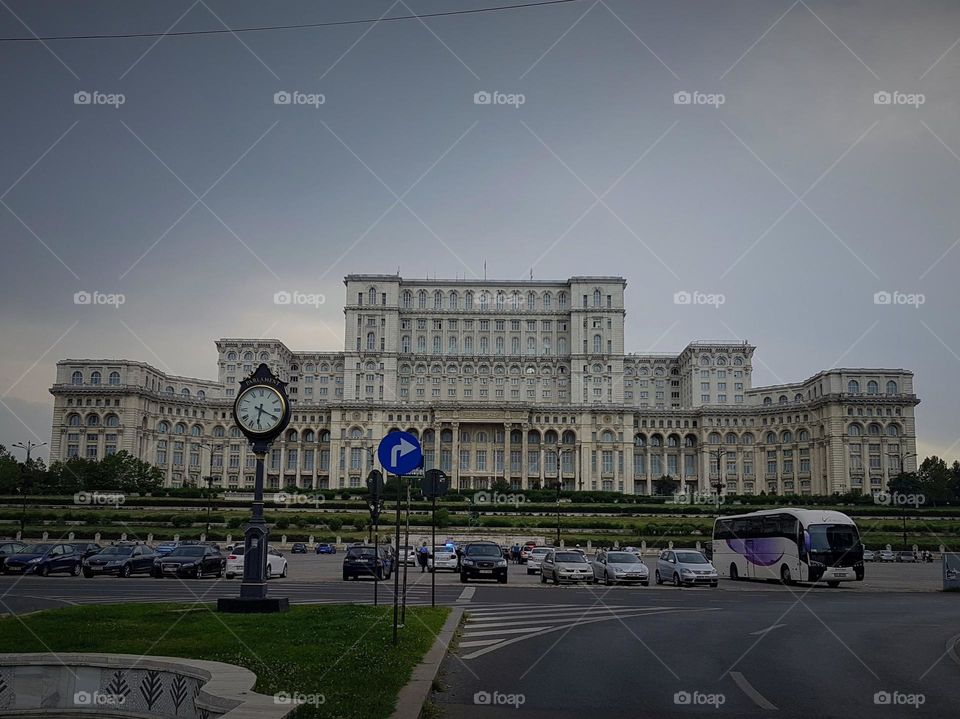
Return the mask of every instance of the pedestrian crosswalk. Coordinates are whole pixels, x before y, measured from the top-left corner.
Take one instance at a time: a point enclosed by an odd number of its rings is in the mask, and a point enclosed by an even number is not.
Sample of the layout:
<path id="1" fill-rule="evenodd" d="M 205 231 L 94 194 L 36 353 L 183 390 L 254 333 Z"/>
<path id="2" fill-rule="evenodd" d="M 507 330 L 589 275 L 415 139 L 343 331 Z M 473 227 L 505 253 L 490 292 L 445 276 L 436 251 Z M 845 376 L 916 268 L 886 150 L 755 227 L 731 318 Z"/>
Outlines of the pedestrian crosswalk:
<path id="1" fill-rule="evenodd" d="M 513 644 L 546 634 L 571 630 L 578 627 L 606 621 L 617 621 L 666 613 L 697 611 L 716 611 L 716 608 L 702 609 L 659 605 L 639 606 L 564 604 L 535 605 L 525 604 L 469 605 L 460 641 L 458 645 L 460 658 L 466 660 L 474 659 Z"/>

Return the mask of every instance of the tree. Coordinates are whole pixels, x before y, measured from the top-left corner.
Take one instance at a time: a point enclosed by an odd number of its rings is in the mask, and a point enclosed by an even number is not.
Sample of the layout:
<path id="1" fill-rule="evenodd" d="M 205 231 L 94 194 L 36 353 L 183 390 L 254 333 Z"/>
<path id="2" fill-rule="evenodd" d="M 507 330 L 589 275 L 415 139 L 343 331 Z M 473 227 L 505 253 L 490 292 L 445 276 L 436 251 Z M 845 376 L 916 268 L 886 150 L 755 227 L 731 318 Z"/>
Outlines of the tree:
<path id="1" fill-rule="evenodd" d="M 503 478 L 498 478 L 493 482 L 492 487 L 492 491 L 499 493 L 505 493 L 509 492 L 511 488 L 509 483 Z"/>
<path id="2" fill-rule="evenodd" d="M 674 494 L 679 487 L 679 482 L 668 475 L 664 475 L 652 482 L 655 495 L 662 496 L 668 496 Z"/>
<path id="3" fill-rule="evenodd" d="M 944 460 L 934 455 L 926 458 L 921 464 L 917 472 L 920 484 L 921 492 L 924 496 L 928 505 L 946 504 L 952 498 L 952 487 L 953 473 L 947 466 Z"/>

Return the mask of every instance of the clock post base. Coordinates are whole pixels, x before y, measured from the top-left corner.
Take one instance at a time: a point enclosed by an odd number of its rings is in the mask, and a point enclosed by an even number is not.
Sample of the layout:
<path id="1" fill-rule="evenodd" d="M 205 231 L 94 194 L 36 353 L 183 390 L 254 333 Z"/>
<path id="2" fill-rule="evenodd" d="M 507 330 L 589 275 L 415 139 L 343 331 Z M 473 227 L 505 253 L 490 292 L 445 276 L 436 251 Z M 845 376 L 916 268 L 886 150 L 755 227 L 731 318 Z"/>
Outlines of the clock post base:
<path id="1" fill-rule="evenodd" d="M 224 613 L 281 613 L 289 611 L 289 599 L 285 597 L 275 597 L 259 598 L 231 597 L 218 599 L 217 610 Z"/>

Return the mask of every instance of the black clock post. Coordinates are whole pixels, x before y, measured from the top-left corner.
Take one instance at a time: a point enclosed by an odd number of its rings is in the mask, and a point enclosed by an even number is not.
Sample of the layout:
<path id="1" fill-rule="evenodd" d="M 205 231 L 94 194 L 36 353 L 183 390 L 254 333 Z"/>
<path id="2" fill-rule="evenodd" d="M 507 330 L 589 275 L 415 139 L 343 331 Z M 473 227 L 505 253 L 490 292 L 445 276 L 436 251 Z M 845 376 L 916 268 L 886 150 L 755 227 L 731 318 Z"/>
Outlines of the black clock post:
<path id="1" fill-rule="evenodd" d="M 290 420 L 290 407 L 285 388 L 286 383 L 274 376 L 266 364 L 260 364 L 255 372 L 242 381 L 233 409 L 234 421 L 250 441 L 256 460 L 254 496 L 250 521 L 244 526 L 244 565 L 239 597 L 218 599 L 218 611 L 234 613 L 268 613 L 283 612 L 289 610 L 289 600 L 285 597 L 269 597 L 266 578 L 268 555 L 269 529 L 264 516 L 264 460 L 273 440 L 283 432 Z"/>

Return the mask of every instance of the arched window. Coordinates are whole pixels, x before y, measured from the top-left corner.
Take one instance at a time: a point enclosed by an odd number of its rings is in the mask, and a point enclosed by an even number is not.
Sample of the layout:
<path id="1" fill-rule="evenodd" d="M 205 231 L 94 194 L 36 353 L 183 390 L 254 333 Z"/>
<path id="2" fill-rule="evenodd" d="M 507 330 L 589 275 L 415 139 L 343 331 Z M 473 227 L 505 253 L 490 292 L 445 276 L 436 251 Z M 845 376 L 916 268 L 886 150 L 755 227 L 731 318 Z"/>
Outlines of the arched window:
<path id="1" fill-rule="evenodd" d="M 593 307 L 599 307 L 601 303 L 601 293 L 598 288 L 593 291 Z"/>
<path id="2" fill-rule="evenodd" d="M 653 434 L 650 439 L 650 445 L 654 447 L 661 447 L 663 443 L 662 436 L 658 434 Z"/>
<path id="3" fill-rule="evenodd" d="M 772 403 L 772 398 L 768 396 L 763 398 L 763 405 L 771 405 Z"/>
<path id="4" fill-rule="evenodd" d="M 505 296 L 501 291 L 496 294 L 495 304 L 498 311 L 504 309 Z"/>
<path id="5" fill-rule="evenodd" d="M 562 439 L 562 444 L 568 445 L 566 444 L 572 445 L 576 443 L 576 433 L 572 430 L 567 430 L 563 432 Z"/>
<path id="6" fill-rule="evenodd" d="M 422 354 L 426 352 L 426 340 L 425 336 L 418 336 L 417 341 L 417 352 Z"/>
<path id="7" fill-rule="evenodd" d="M 411 340 L 410 336 L 403 336 L 401 339 L 401 352 L 405 353 L 409 353 L 411 350 Z"/>
<path id="8" fill-rule="evenodd" d="M 189 397 L 191 393 L 189 389 L 187 388 L 182 388 L 180 395 L 184 397 Z"/>
<path id="9" fill-rule="evenodd" d="M 443 305 L 443 293 L 439 290 L 434 291 L 434 309 L 442 309 Z"/>
<path id="10" fill-rule="evenodd" d="M 227 360 L 230 361 L 236 361 L 237 359 L 237 353 L 232 351 L 227 353 Z"/>
<path id="11" fill-rule="evenodd" d="M 191 435 L 195 437 L 200 437 L 203 433 L 201 425 L 193 425 L 191 428 Z"/>
<path id="12" fill-rule="evenodd" d="M 554 430 L 548 430 L 544 436 L 544 443 L 548 445 L 555 445 L 558 443 L 559 439 L 557 432 Z"/>
<path id="13" fill-rule="evenodd" d="M 558 295 L 558 304 L 560 309 L 563 310 L 567 308 L 568 301 L 568 297 L 566 292 L 559 292 Z"/>
<path id="14" fill-rule="evenodd" d="M 887 436 L 894 437 L 898 437 L 900 433 L 899 425 L 893 423 L 889 425 L 888 424 L 886 432 Z"/>
<path id="15" fill-rule="evenodd" d="M 451 443 L 453 440 L 453 433 L 451 429 L 442 429 L 440 433 L 440 439 L 441 443 Z"/>
<path id="16" fill-rule="evenodd" d="M 438 335 L 433 337 L 433 354 L 440 354 L 442 350 L 441 341 L 441 337 Z"/>
<path id="17" fill-rule="evenodd" d="M 848 436 L 855 437 L 863 436 L 862 426 L 856 423 L 852 423 L 848 428 Z"/>
<path id="18" fill-rule="evenodd" d="M 551 339 L 548 337 L 544 337 L 543 342 L 543 356 L 550 356 L 552 349 L 551 344 Z"/>
<path id="19" fill-rule="evenodd" d="M 766 434 L 766 444 L 776 444 L 777 440 L 776 434 L 771 431 Z"/>
<path id="20" fill-rule="evenodd" d="M 562 355 L 566 354 L 567 350 L 567 342 L 565 337 L 558 337 L 558 354 Z"/>
<path id="21" fill-rule="evenodd" d="M 457 291 L 452 291 L 449 293 L 448 304 L 450 309 L 454 310 L 458 309 L 459 301 L 459 297 Z"/>
<path id="22" fill-rule="evenodd" d="M 470 432 L 466 431 L 462 431 L 460 434 L 460 442 L 465 443 L 471 443 L 471 436 Z"/>
<path id="23" fill-rule="evenodd" d="M 532 336 L 527 338 L 527 355 L 536 355 L 536 338 Z"/>
<path id="24" fill-rule="evenodd" d="M 511 354 L 516 355 L 520 354 L 520 341 L 519 337 L 511 337 Z"/>
<path id="25" fill-rule="evenodd" d="M 472 291 L 467 291 L 465 294 L 465 301 L 464 306 L 466 310 L 473 310 L 473 302 L 474 296 Z"/>
<path id="26" fill-rule="evenodd" d="M 105 418 L 105 426 L 110 427 L 120 427 L 119 417 L 115 414 L 110 413 Z"/>
<path id="27" fill-rule="evenodd" d="M 497 337 L 495 343 L 495 353 L 498 355 L 504 355 L 504 337 Z"/>
<path id="28" fill-rule="evenodd" d="M 697 439 L 693 434 L 688 434 L 684 439 L 684 446 L 687 448 L 695 448 L 697 445 Z"/>
<path id="29" fill-rule="evenodd" d="M 536 306 L 536 294 L 532 291 L 527 292 L 527 300 L 526 302 L 528 310 L 534 310 Z"/>
<path id="30" fill-rule="evenodd" d="M 427 306 L 427 292 L 424 290 L 420 290 L 418 293 L 418 307 L 421 309 L 425 309 Z"/>
<path id="31" fill-rule="evenodd" d="M 119 372 L 114 371 L 109 374 L 109 384 L 114 386 L 120 384 L 120 376 Z"/>
<path id="32" fill-rule="evenodd" d="M 435 433 L 433 429 L 424 429 L 421 440 L 423 445 L 432 445 L 435 440 Z"/>
<path id="33" fill-rule="evenodd" d="M 89 414 L 86 419 L 86 426 L 91 427 L 99 426 L 100 423 L 99 416 L 95 414 Z"/>
<path id="34" fill-rule="evenodd" d="M 239 428 L 234 426 L 229 429 L 229 436 L 232 438 L 238 438 L 241 436 L 241 432 Z"/>
<path id="35" fill-rule="evenodd" d="M 742 440 L 742 444 L 746 445 L 750 445 L 754 444 L 754 435 L 748 432 L 743 435 L 741 439 Z"/>
<path id="36" fill-rule="evenodd" d="M 489 296 L 487 292 L 483 291 L 480 295 L 479 302 L 481 310 L 487 310 L 489 305 Z"/>
<path id="37" fill-rule="evenodd" d="M 855 380 L 850 380 L 848 383 L 848 394 L 854 395 L 859 394 L 860 391 L 859 382 Z"/>
<path id="38" fill-rule="evenodd" d="M 289 442 L 298 442 L 298 434 L 295 429 L 291 429 L 287 431 L 286 440 Z"/>
<path id="39" fill-rule="evenodd" d="M 450 336 L 448 339 L 448 354 L 458 354 L 458 338 L 455 336 Z"/>
<path id="40" fill-rule="evenodd" d="M 889 395 L 894 395 L 898 393 L 898 387 L 896 381 L 891 380 L 886 383 L 886 393 Z"/>
<path id="41" fill-rule="evenodd" d="M 186 434 L 186 425 L 182 423 L 177 423 L 174 428 L 174 433 L 178 435 L 182 435 Z"/>
<path id="42" fill-rule="evenodd" d="M 101 374 L 98 370 L 91 373 L 90 380 L 90 385 L 100 385 L 101 381 Z"/>
<path id="43" fill-rule="evenodd" d="M 329 430 L 322 430 L 319 435 L 319 443 L 329 443 L 331 436 Z"/>
<path id="44" fill-rule="evenodd" d="M 478 431 L 476 437 L 476 443 L 486 443 L 488 438 L 486 432 L 482 431 Z"/>
<path id="45" fill-rule="evenodd" d="M 710 364 L 710 357 L 705 355 L 701 356 L 699 362 L 700 366 L 709 366 Z"/>
<path id="46" fill-rule="evenodd" d="M 601 441 L 605 443 L 609 443 L 613 442 L 615 438 L 613 432 L 609 431 L 610 430 L 605 430 L 601 436 Z"/>
<path id="47" fill-rule="evenodd" d="M 782 405 L 783 404 L 787 404 L 788 402 L 788 397 L 785 395 L 780 395 L 778 399 L 778 403 Z"/>
<path id="48" fill-rule="evenodd" d="M 536 430 L 530 430 L 528 433 L 528 444 L 540 444 L 540 440 L 541 438 L 540 433 Z"/>
<path id="49" fill-rule="evenodd" d="M 248 362 L 252 362 L 253 360 L 253 353 L 248 351 L 244 355 L 244 361 Z"/>
<path id="50" fill-rule="evenodd" d="M 83 385 L 83 377 L 82 372 L 78 371 L 74 371 L 72 374 L 71 383 L 74 385 Z"/>
<path id="51" fill-rule="evenodd" d="M 358 427 L 353 427 L 350 431 L 350 439 L 361 439 L 363 436 L 363 432 L 362 428 Z"/>
<path id="52" fill-rule="evenodd" d="M 306 443 L 311 443 L 315 441 L 315 434 L 313 430 L 308 429 L 304 430 L 302 439 Z"/>
<path id="53" fill-rule="evenodd" d="M 169 433 L 169 425 L 166 421 L 162 421 L 158 423 L 157 430 L 159 434 L 165 434 Z"/>
<path id="54" fill-rule="evenodd" d="M 463 350 L 466 355 L 472 355 L 474 350 L 473 341 L 473 336 L 468 336 L 464 338 Z"/>
<path id="55" fill-rule="evenodd" d="M 670 434 L 667 438 L 667 446 L 674 448 L 680 446 L 680 439 L 678 435 L 674 434 Z"/>
<path id="56" fill-rule="evenodd" d="M 196 395 L 198 399 L 205 399 L 205 392 L 202 390 L 198 390 L 197 395 Z"/>
<path id="57" fill-rule="evenodd" d="M 225 428 L 219 425 L 214 427 L 213 432 L 213 436 L 217 438 L 221 438 L 225 436 Z"/>
<path id="58" fill-rule="evenodd" d="M 264 351 L 259 354 L 260 361 L 265 362 L 269 360 L 269 353 Z"/>
<path id="59" fill-rule="evenodd" d="M 77 413 L 73 413 L 67 416 L 67 422 L 68 426 L 80 426 L 80 415 L 76 414 Z"/>
<path id="60" fill-rule="evenodd" d="M 734 432 L 730 432 L 725 435 L 724 443 L 729 445 L 733 445 L 737 444 L 737 436 Z"/>
<path id="61" fill-rule="evenodd" d="M 552 310 L 552 295 L 550 292 L 546 292 L 543 297 L 543 308 L 546 312 Z"/>
<path id="62" fill-rule="evenodd" d="M 805 429 L 801 429 L 798 433 L 798 442 L 809 442 L 809 432 Z"/>
<path id="63" fill-rule="evenodd" d="M 879 393 L 879 387 L 878 383 L 874 380 L 870 380 L 867 384 L 867 394 L 873 395 Z"/>
<path id="64" fill-rule="evenodd" d="M 377 293 L 376 288 L 372 287 L 368 289 L 368 305 L 377 305 Z"/>
<path id="65" fill-rule="evenodd" d="M 717 432 L 710 432 L 708 439 L 709 444 L 716 445 L 721 444 L 721 435 Z"/>
<path id="66" fill-rule="evenodd" d="M 646 447 L 646 439 L 645 435 L 641 434 L 636 434 L 634 440 L 634 447 Z"/>
<path id="67" fill-rule="evenodd" d="M 784 444 L 793 442 L 793 436 L 791 431 L 785 430 L 781 436 L 781 440 Z"/>
<path id="68" fill-rule="evenodd" d="M 794 397 L 794 401 L 795 403 L 799 403 L 803 401 L 803 398 L 802 393 L 796 393 Z"/>
<path id="69" fill-rule="evenodd" d="M 407 309 L 412 308 L 413 304 L 413 295 L 409 290 L 405 290 L 402 294 L 402 307 Z"/>
<path id="70" fill-rule="evenodd" d="M 871 436 L 881 436 L 881 426 L 877 423 L 871 423 L 868 427 L 868 434 Z"/>
<path id="71" fill-rule="evenodd" d="M 369 351 L 375 350 L 376 346 L 376 340 L 375 333 L 371 332 L 368 332 L 366 338 L 366 349 Z"/>
<path id="72" fill-rule="evenodd" d="M 593 351 L 596 355 L 602 352 L 602 336 L 598 334 L 594 335 L 593 342 Z"/>

